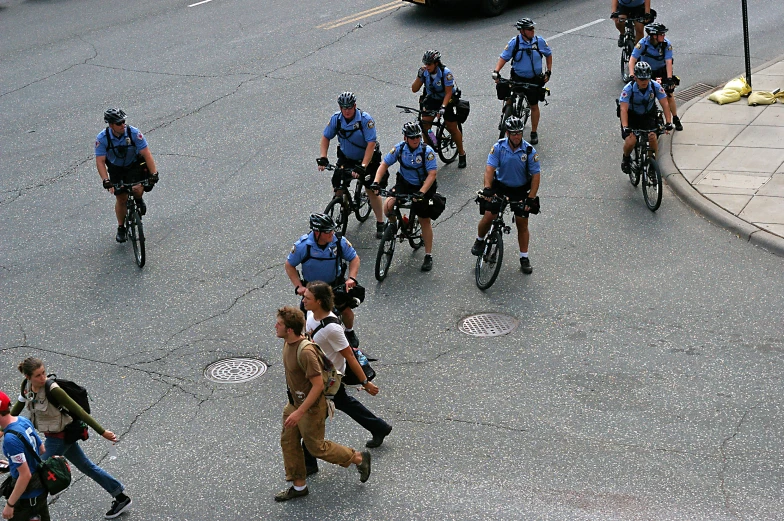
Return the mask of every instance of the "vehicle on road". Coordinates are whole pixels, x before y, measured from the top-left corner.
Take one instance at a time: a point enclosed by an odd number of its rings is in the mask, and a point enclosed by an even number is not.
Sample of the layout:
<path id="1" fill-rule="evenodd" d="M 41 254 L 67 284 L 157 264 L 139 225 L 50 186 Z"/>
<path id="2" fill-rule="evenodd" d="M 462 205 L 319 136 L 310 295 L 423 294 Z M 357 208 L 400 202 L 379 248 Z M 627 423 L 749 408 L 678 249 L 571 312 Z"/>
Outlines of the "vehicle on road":
<path id="1" fill-rule="evenodd" d="M 655 129 L 636 129 L 632 131 L 637 139 L 632 155 L 630 168 L 628 174 L 632 185 L 636 187 L 642 179 L 642 190 L 646 205 L 651 211 L 655 211 L 659 208 L 662 197 L 662 177 L 660 168 L 650 147 L 647 135 L 651 132 L 655 132 L 657 137 L 663 133 L 663 120 L 661 111 L 658 112 L 656 121 L 661 123 Z"/>
<path id="2" fill-rule="evenodd" d="M 378 250 L 375 266 L 375 277 L 380 282 L 386 278 L 396 246 L 396 242 L 403 242 L 407 240 L 412 248 L 416 251 L 424 245 L 420 223 L 418 217 L 410 212 L 405 216 L 400 209 L 410 209 L 414 199 L 413 194 L 399 194 L 393 191 L 381 190 L 380 195 L 387 197 L 395 197 L 395 203 L 393 209 L 397 220 L 387 222 Z"/>
<path id="3" fill-rule="evenodd" d="M 401 109 L 401 113 L 405 113 L 416 114 L 418 123 L 420 128 L 424 128 L 423 124 L 429 124 L 431 128 L 428 132 L 423 132 L 423 138 L 426 144 L 430 145 L 437 153 L 440 159 L 446 164 L 454 162 L 458 154 L 457 144 L 442 120 L 437 118 L 429 122 L 423 122 L 422 116 L 427 115 L 437 115 L 438 111 L 423 111 L 411 107 L 396 105 L 397 108 Z M 462 133 L 462 124 L 458 122 L 458 128 Z M 436 128 L 436 133 L 432 132 L 432 126 Z"/>
<path id="4" fill-rule="evenodd" d="M 126 212 L 123 226 L 127 229 L 128 236 L 132 243 L 135 262 L 140 268 L 144 266 L 146 261 L 145 242 L 141 212 L 134 197 L 129 196 L 126 205 Z M 124 191 L 131 192 L 132 187 L 138 185 L 149 186 L 148 180 L 144 180 L 128 184 L 121 182 L 113 185 L 116 194 Z"/>
<path id="5" fill-rule="evenodd" d="M 430 7 L 439 6 L 458 6 L 471 7 L 479 10 L 480 13 L 486 16 L 497 16 L 504 12 L 509 3 L 509 0 L 403 0 L 417 5 Z"/>
<path id="6" fill-rule="evenodd" d="M 509 198 L 496 195 L 489 202 L 494 203 L 500 203 L 501 207 L 498 213 L 491 223 L 490 228 L 484 238 L 484 243 L 482 251 L 476 258 L 475 271 L 475 279 L 477 287 L 483 291 L 491 287 L 497 278 L 501 268 L 503 257 L 503 235 L 511 233 L 511 227 L 505 224 L 503 217 L 505 212 L 509 209 L 515 210 L 517 206 L 525 206 L 525 202 L 510 202 Z M 478 191 L 475 201 L 478 205 L 484 198 L 482 191 Z"/>
<path id="7" fill-rule="evenodd" d="M 337 226 L 336 233 L 341 236 L 345 235 L 348 223 L 349 214 L 353 212 L 359 222 L 364 222 L 368 219 L 371 209 L 367 194 L 363 189 L 363 184 L 360 179 L 352 177 L 352 168 L 337 166 L 328 163 L 326 170 L 336 170 L 341 176 L 341 184 L 339 188 L 335 189 L 335 195 L 325 209 L 323 213 L 332 217 Z M 350 184 L 355 178 L 357 181 L 352 196 Z"/>

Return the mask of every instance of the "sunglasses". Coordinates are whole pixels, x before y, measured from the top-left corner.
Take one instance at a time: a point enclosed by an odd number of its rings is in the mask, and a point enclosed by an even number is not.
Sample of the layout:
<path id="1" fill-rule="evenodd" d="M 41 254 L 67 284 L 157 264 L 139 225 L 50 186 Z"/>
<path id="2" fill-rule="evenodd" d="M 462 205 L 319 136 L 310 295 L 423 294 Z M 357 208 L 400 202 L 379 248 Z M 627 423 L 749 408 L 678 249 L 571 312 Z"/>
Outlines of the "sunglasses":
<path id="1" fill-rule="evenodd" d="M 115 123 L 112 123 L 117 126 L 121 126 L 125 124 L 125 120 L 120 121 Z"/>

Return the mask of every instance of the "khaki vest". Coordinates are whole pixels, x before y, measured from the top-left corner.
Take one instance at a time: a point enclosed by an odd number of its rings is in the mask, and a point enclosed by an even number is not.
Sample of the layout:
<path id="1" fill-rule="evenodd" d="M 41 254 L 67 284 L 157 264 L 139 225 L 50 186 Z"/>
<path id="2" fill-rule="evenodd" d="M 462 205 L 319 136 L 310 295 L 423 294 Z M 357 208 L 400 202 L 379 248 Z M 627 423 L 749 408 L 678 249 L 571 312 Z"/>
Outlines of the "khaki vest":
<path id="1" fill-rule="evenodd" d="M 62 431 L 67 425 L 73 421 L 69 415 L 61 412 L 57 407 L 50 403 L 46 396 L 45 386 L 40 389 L 37 393 L 34 394 L 28 381 L 25 387 L 26 408 L 30 413 L 30 418 L 36 429 L 40 432 L 47 433 L 57 433 Z M 59 387 L 56 383 L 52 383 L 51 388 Z"/>

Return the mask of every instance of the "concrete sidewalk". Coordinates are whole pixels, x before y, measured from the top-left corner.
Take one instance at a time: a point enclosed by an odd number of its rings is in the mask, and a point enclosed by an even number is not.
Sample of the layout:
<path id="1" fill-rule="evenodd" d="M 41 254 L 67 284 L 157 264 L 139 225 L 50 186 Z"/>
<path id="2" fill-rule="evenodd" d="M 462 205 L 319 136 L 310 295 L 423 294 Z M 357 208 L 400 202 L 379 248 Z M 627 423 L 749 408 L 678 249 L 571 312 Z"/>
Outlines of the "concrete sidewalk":
<path id="1" fill-rule="evenodd" d="M 784 103 L 753 107 L 748 105 L 746 97 L 732 104 L 720 105 L 708 100 L 706 95 L 679 107 L 679 114 L 685 130 L 662 137 L 662 168 L 668 185 L 683 199 L 710 220 L 735 232 L 743 238 L 784 257 Z M 752 72 L 752 90 L 772 91 L 779 87 L 784 92 L 784 55 Z"/>

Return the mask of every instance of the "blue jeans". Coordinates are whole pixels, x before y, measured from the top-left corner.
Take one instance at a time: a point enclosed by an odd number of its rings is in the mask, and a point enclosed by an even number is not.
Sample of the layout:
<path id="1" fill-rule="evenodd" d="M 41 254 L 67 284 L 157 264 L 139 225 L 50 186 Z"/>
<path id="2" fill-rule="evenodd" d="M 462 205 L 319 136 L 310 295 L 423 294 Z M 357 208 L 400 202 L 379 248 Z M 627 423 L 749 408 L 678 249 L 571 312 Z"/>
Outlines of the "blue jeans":
<path id="1" fill-rule="evenodd" d="M 391 431 L 392 427 L 382 419 L 376 416 L 355 398 L 347 394 L 345 386 L 342 382 L 340 387 L 333 399 L 335 408 L 343 412 L 368 431 L 374 436 L 387 436 Z M 317 467 L 317 459 L 311 455 L 303 444 L 306 467 Z"/>
<path id="2" fill-rule="evenodd" d="M 77 442 L 66 444 L 63 439 L 50 437 L 45 438 L 46 457 L 54 455 L 59 455 L 63 456 L 85 475 L 89 477 L 97 483 L 113 497 L 118 495 L 123 492 L 124 486 L 116 479 L 94 463 L 86 456 Z"/>

